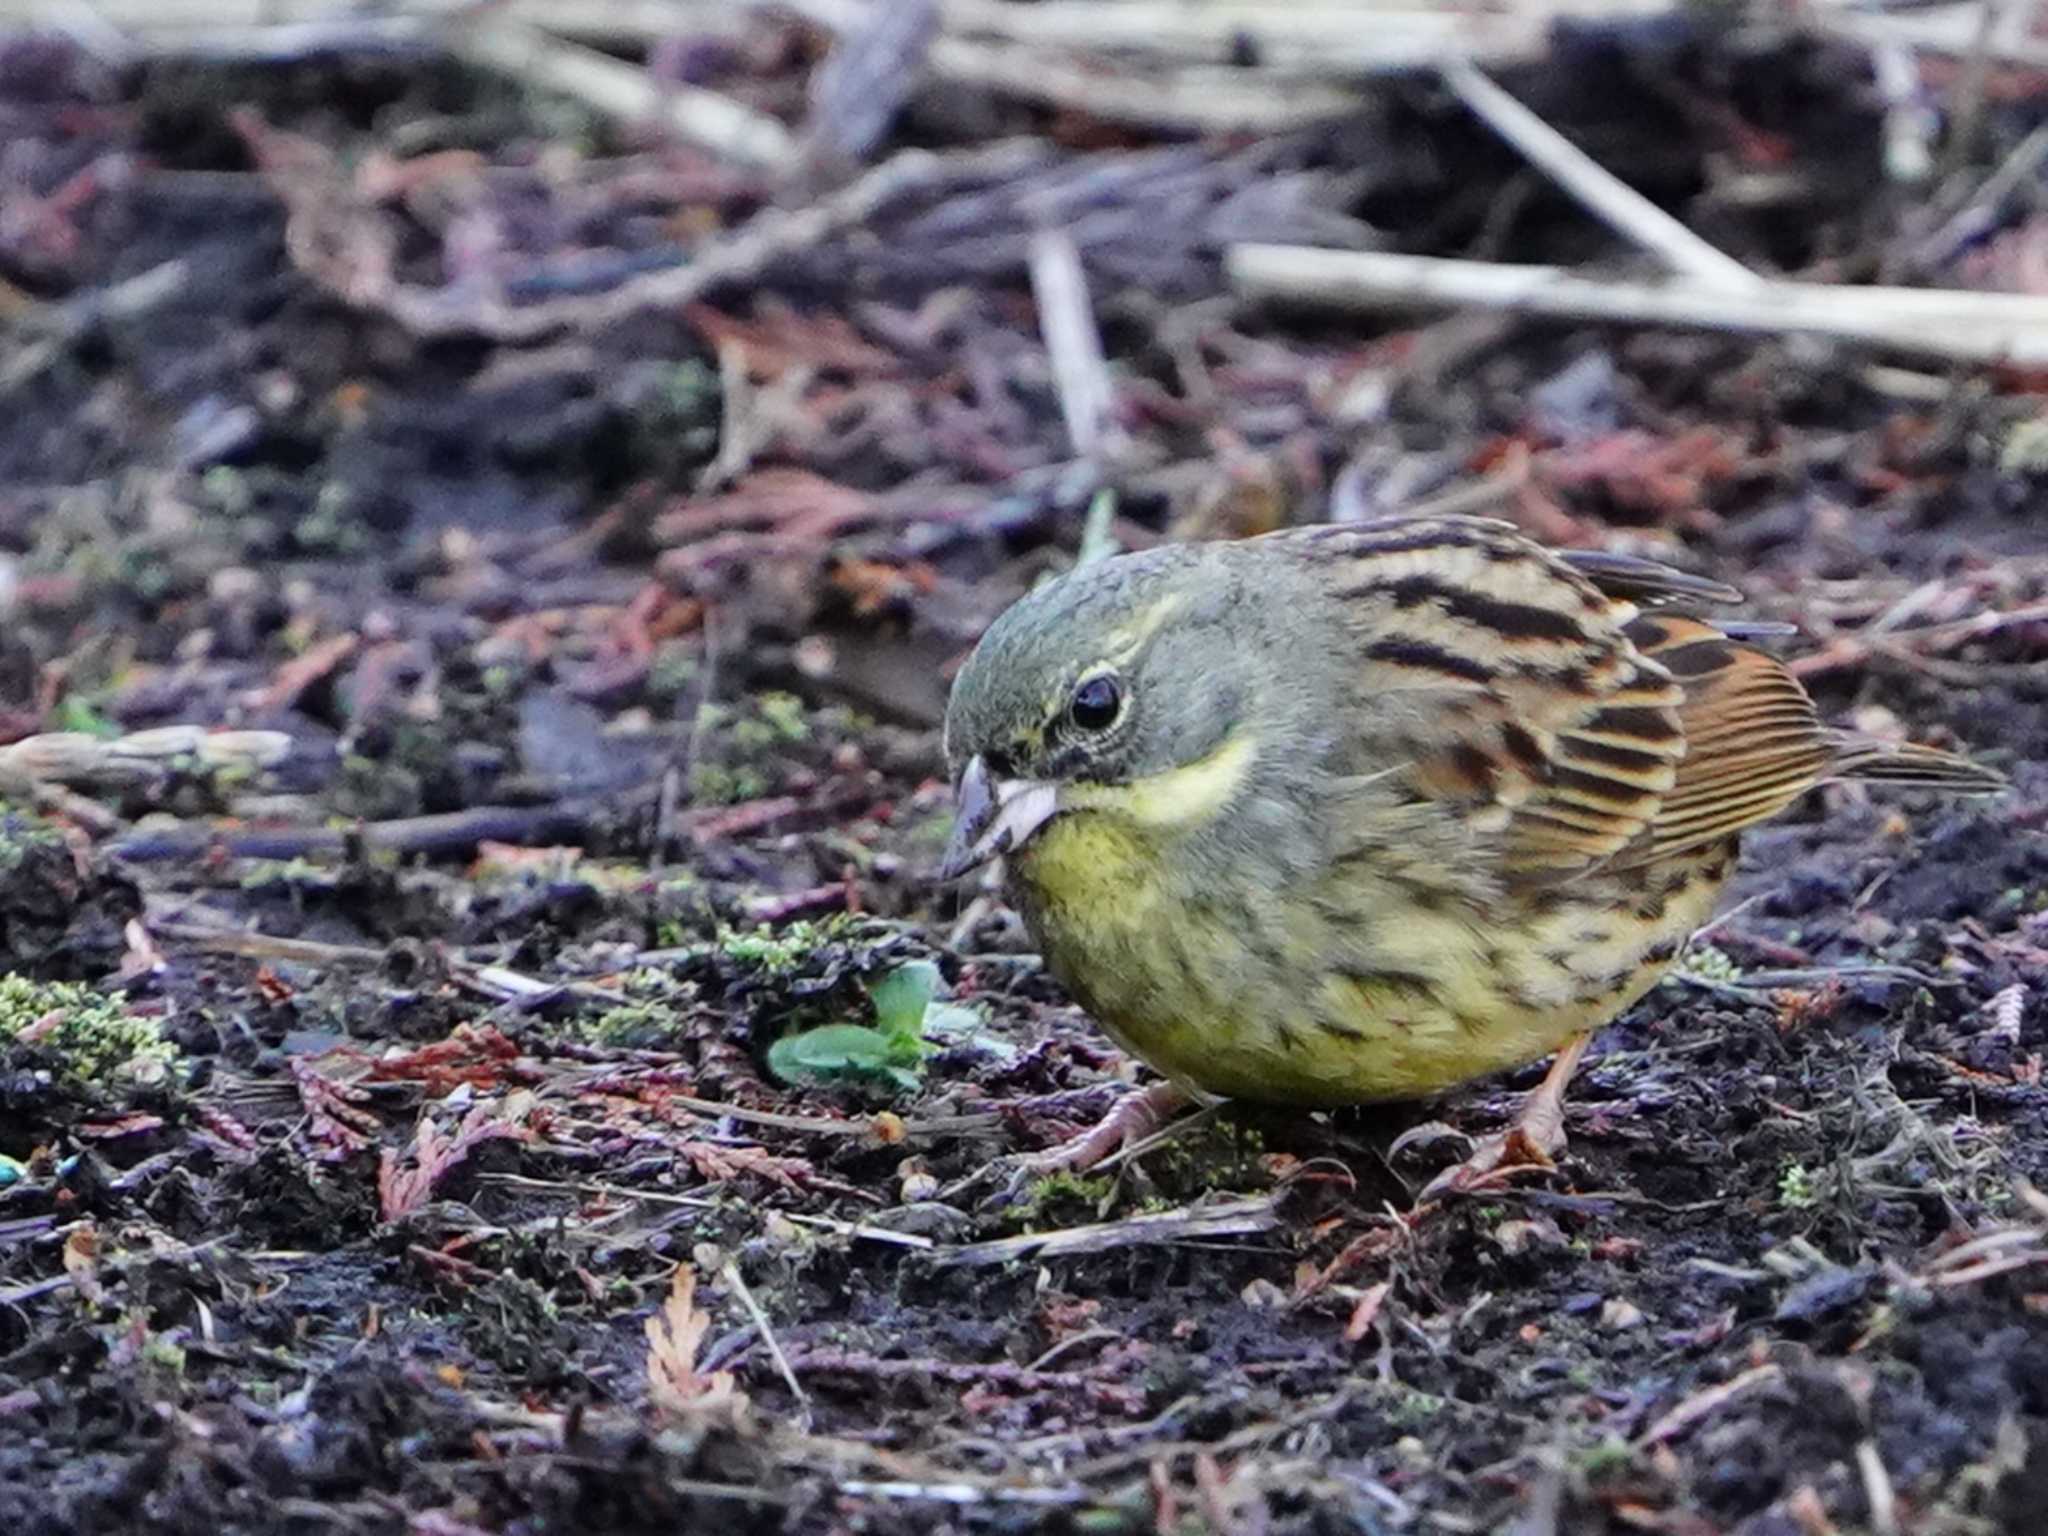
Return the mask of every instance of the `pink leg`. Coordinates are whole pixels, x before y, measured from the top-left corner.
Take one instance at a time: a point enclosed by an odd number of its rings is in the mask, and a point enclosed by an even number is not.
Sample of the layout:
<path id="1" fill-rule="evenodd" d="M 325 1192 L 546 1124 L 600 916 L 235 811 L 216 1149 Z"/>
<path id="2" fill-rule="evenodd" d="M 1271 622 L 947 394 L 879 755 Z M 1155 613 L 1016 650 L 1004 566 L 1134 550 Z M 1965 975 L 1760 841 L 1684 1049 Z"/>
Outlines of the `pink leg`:
<path id="1" fill-rule="evenodd" d="M 1102 1120 L 1080 1135 L 1056 1147 L 1025 1157 L 1022 1172 L 1035 1177 L 1061 1172 L 1086 1172 L 1121 1148 L 1134 1145 L 1158 1130 L 1172 1115 L 1192 1101 L 1186 1092 L 1173 1084 L 1161 1082 L 1122 1098 Z"/>
<path id="2" fill-rule="evenodd" d="M 1481 1140 L 1467 1159 L 1434 1178 L 1419 1197 L 1425 1201 L 1446 1193 L 1474 1191 L 1505 1180 L 1519 1169 L 1555 1167 L 1554 1158 L 1565 1148 L 1564 1094 L 1593 1037 L 1588 1032 L 1574 1036 L 1559 1052 L 1541 1083 L 1530 1093 L 1517 1120 L 1505 1131 Z"/>

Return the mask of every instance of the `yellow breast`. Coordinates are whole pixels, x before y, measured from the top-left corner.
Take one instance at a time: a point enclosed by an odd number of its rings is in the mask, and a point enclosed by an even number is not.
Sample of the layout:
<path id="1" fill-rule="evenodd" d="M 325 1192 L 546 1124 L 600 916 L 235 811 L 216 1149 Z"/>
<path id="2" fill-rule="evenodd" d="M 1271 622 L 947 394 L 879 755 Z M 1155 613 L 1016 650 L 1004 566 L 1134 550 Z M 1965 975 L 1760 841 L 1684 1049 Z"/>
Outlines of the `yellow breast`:
<path id="1" fill-rule="evenodd" d="M 1312 1106 L 1422 1097 L 1548 1055 L 1573 1034 L 1606 1021 L 1638 999 L 1663 974 L 1683 937 L 1708 916 L 1725 870 L 1700 859 L 1652 873 L 1655 916 L 1644 915 L 1642 892 L 1588 879 L 1567 898 L 1485 911 L 1451 900 L 1401 909 L 1398 896 L 1361 875 L 1328 877 L 1351 886 L 1307 891 L 1184 890 L 1162 863 L 1163 835 L 1131 817 L 1074 813 L 1051 822 L 1016 871 L 1021 905 L 1054 974 L 1122 1046 L 1188 1087 L 1223 1097 Z M 1359 960 L 1358 931 L 1370 924 L 1369 960 Z"/>

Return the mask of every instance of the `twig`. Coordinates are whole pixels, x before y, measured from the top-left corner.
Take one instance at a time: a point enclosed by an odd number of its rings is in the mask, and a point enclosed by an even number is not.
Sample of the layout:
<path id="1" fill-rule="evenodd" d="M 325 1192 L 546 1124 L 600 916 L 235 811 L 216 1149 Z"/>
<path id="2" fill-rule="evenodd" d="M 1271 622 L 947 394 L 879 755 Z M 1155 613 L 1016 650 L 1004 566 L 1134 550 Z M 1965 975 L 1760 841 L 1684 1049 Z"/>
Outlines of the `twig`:
<path id="1" fill-rule="evenodd" d="M 1875 656 L 1902 659 L 1950 653 L 1974 641 L 2020 625 L 2048 622 L 2048 602 L 2013 609 L 1988 611 L 1966 619 L 1912 629 L 1875 632 L 1875 627 L 1839 635 L 1819 651 L 1787 663 L 1793 675 L 1804 678 L 1852 668 Z"/>
<path id="2" fill-rule="evenodd" d="M 139 319 L 175 299 L 186 287 L 190 275 L 184 262 L 173 259 L 105 288 L 92 290 L 58 305 L 37 308 L 32 329 L 40 325 L 48 333 L 14 345 L 4 365 L 0 365 L 0 402 L 36 380 L 78 340 L 106 322 Z"/>
<path id="3" fill-rule="evenodd" d="M 290 754 L 292 738 L 276 731 L 210 731 L 198 725 L 174 725 L 107 739 L 75 731 L 32 735 L 0 749 L 0 786 L 33 783 L 115 788 L 155 779 L 184 761 L 206 770 L 259 770 L 275 766 Z"/>
<path id="4" fill-rule="evenodd" d="M 1870 1528 L 1873 1536 L 1899 1536 L 1896 1492 L 1875 1441 L 1866 1438 L 1859 1441 L 1855 1450 L 1855 1457 L 1870 1513 Z"/>
<path id="5" fill-rule="evenodd" d="M 370 850 L 395 852 L 401 857 L 466 857 L 483 841 L 543 846 L 581 840 L 596 826 L 627 816 L 655 791 L 651 785 L 646 796 L 635 793 L 603 801 L 573 802 L 537 807 L 482 806 L 466 811 L 405 818 L 362 824 L 352 832 L 331 828 L 293 827 L 259 830 L 198 824 L 161 832 L 137 832 L 110 846 L 116 856 L 135 861 L 175 860 L 209 856 L 217 849 L 228 857 L 280 859 L 344 855 L 353 836 Z"/>
<path id="6" fill-rule="evenodd" d="M 479 1182 L 544 1192 L 569 1192 L 693 1209 L 717 1209 L 719 1202 L 701 1197 L 638 1189 L 628 1186 L 589 1181 L 552 1180 L 508 1173 L 486 1172 L 477 1176 Z"/>
<path id="7" fill-rule="evenodd" d="M 1750 1368 L 1727 1381 L 1695 1394 L 1658 1419 L 1638 1439 L 1638 1445 L 1653 1445 L 1673 1438 L 1711 1415 L 1739 1396 L 1754 1388 L 1776 1380 L 1783 1374 L 1780 1366 L 1769 1363 Z"/>
<path id="8" fill-rule="evenodd" d="M 1466 306 L 1583 321 L 1686 326 L 1742 333 L 1810 333 L 1955 360 L 2033 366 L 2048 364 L 2048 300 L 2028 295 L 1882 287 L 1844 287 L 1766 280 L 1754 291 L 1719 290 L 1681 281 L 1608 281 L 1548 266 L 1514 265 L 1292 246 L 1243 244 L 1229 247 L 1225 265 L 1236 290 L 1247 297 L 1317 303 L 1371 312 L 1421 307 Z"/>
<path id="9" fill-rule="evenodd" d="M 2048 47 L 2012 22 L 2024 22 L 2032 7 L 2009 7 L 1987 31 L 1987 7 L 1976 0 L 1970 2 L 1890 14 L 1844 8 L 1825 10 L 1810 6 L 1800 13 L 1807 25 L 1870 45 L 1891 40 L 1923 51 L 1967 59 L 1980 55 L 1988 61 L 2039 68 L 2048 64 Z"/>
<path id="10" fill-rule="evenodd" d="M 938 31 L 938 0 L 896 0 L 872 7 L 864 22 L 842 33 L 837 46 L 814 74 L 810 90 L 811 108 L 803 133 L 803 154 L 809 168 L 817 172 L 828 162 L 859 164 L 881 143 L 896 115 L 923 76 L 926 55 Z"/>
<path id="11" fill-rule="evenodd" d="M 1046 1259 L 1104 1252 L 1127 1247 L 1178 1242 L 1198 1238 L 1250 1235 L 1270 1230 L 1279 1223 L 1277 1195 L 1266 1195 L 1203 1206 L 1189 1206 L 1163 1212 L 1144 1213 L 1115 1221 L 1052 1232 L 1032 1234 L 933 1250 L 930 1261 L 942 1265 L 993 1265 L 1028 1259 Z"/>
<path id="12" fill-rule="evenodd" d="M 377 968 L 389 958 L 387 952 L 365 946 L 343 945 L 288 938 L 235 929 L 216 929 L 196 924 L 173 922 L 152 922 L 150 931 L 158 939 L 207 953 L 233 955 L 267 961 L 276 960 L 320 969 Z"/>
<path id="13" fill-rule="evenodd" d="M 454 52 L 474 66 L 513 77 L 533 87 L 568 94 L 612 118 L 628 121 L 657 120 L 690 142 L 744 164 L 766 170 L 781 170 L 794 162 L 796 151 L 791 137 L 779 122 L 714 92 L 678 83 L 658 84 L 645 69 L 509 20 L 467 20 L 452 22 L 443 34 Z"/>
<path id="14" fill-rule="evenodd" d="M 432 24 L 423 16 L 361 16 L 313 17 L 288 23 L 272 18 L 251 18 L 247 23 L 176 27 L 152 26 L 142 17 L 123 17 L 120 23 L 131 56 L 192 59 L 218 63 L 291 63 L 333 54 L 415 53 L 433 46 Z"/>
<path id="15" fill-rule="evenodd" d="M 779 1343 L 768 1318 L 751 1291 L 734 1261 L 728 1257 L 722 1267 L 722 1276 L 754 1321 L 763 1342 L 798 1405 L 797 1427 L 801 1433 L 809 1433 L 813 1419 L 812 1405 Z"/>
<path id="16" fill-rule="evenodd" d="M 522 306 L 424 288 L 401 288 L 390 306 L 397 319 L 421 336 L 480 334 L 510 342 L 533 341 L 567 328 L 600 329 L 647 309 L 680 307 L 725 284 L 754 279 L 774 263 L 823 244 L 843 230 L 867 223 L 882 209 L 913 192 L 940 189 L 955 183 L 1005 179 L 1043 160 L 1045 147 L 1035 140 L 1012 140 L 945 155 L 911 149 L 894 155 L 839 192 L 799 210 L 764 210 L 730 235 L 696 249 L 688 265 L 645 273 L 599 295 L 570 297 Z"/>
<path id="17" fill-rule="evenodd" d="M 1925 181 L 1934 169 L 1933 140 L 1938 129 L 1939 117 L 1923 98 L 1919 69 L 1913 52 L 1906 46 L 1893 40 L 1874 44 L 1871 51 L 1874 78 L 1885 104 L 1884 129 L 1884 164 L 1889 180 L 1911 186 Z"/>
<path id="18" fill-rule="evenodd" d="M 1994 41 L 2002 31 L 2007 14 L 2016 10 L 2014 0 L 1984 0 L 1975 36 L 1964 58 L 1964 69 L 1955 90 L 1943 158 L 1945 172 L 1952 175 L 1961 169 L 1973 156 L 1983 116 L 1985 93 L 1993 58 Z M 2031 14 L 2031 2 L 2020 10 Z"/>
<path id="19" fill-rule="evenodd" d="M 1997 218 L 2006 199 L 2020 187 L 2037 178 L 2044 160 L 2048 158 L 2048 124 L 2031 131 L 1969 198 L 1915 248 L 1914 257 L 1923 266 L 1932 270 L 1946 263 L 1955 253 Z"/>
<path id="20" fill-rule="evenodd" d="M 1466 106 L 1608 226 L 1658 256 L 1675 271 L 1688 274 L 1707 286 L 1735 291 L 1756 291 L 1764 280 L 1614 176 L 1519 101 L 1464 60 L 1453 60 L 1442 65 L 1441 76 Z"/>
<path id="21" fill-rule="evenodd" d="M 1043 229 L 1031 241 L 1029 263 L 1033 292 L 1067 434 L 1078 457 L 1094 460 L 1103 448 L 1115 446 L 1110 418 L 1114 395 L 1078 249 L 1063 230 Z"/>
<path id="22" fill-rule="evenodd" d="M 1018 1392 L 1077 1391 L 1114 1410 L 1130 1413 L 1141 1412 L 1145 1398 L 1141 1388 L 1100 1381 L 1076 1372 L 1034 1372 L 1006 1361 L 981 1363 L 915 1359 L 884 1358 L 850 1350 L 820 1349 L 805 1351 L 797 1360 L 811 1373 L 881 1380 L 937 1381 L 969 1386 L 986 1384 Z"/>
<path id="23" fill-rule="evenodd" d="M 842 1235 L 899 1247 L 927 1250 L 937 1246 L 934 1240 L 920 1234 L 898 1232 L 892 1229 L 813 1214 L 786 1211 L 781 1213 L 783 1218 L 799 1225 L 813 1226 Z"/>
<path id="24" fill-rule="evenodd" d="M 1061 1507 L 1090 1502 L 1092 1496 L 1087 1489 L 1077 1484 L 1038 1487 L 1020 1486 L 991 1486 L 962 1482 L 922 1482 L 899 1480 L 840 1479 L 834 1485 L 841 1493 L 872 1498 L 930 1502 L 963 1506 L 986 1504 L 1019 1504 Z"/>

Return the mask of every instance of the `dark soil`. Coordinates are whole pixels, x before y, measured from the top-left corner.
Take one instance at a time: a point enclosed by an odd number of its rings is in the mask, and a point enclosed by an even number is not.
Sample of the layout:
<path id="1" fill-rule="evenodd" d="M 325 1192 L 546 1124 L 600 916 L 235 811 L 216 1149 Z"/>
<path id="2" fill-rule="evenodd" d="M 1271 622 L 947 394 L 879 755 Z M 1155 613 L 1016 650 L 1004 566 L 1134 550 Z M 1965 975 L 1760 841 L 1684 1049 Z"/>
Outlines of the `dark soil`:
<path id="1" fill-rule="evenodd" d="M 2048 598 L 2048 530 L 2023 442 L 2045 408 L 2040 379 L 1915 374 L 1823 345 L 1448 321 L 1409 329 L 1217 306 L 1219 237 L 1144 211 L 1085 240 L 1131 453 L 1107 469 L 1071 464 L 1023 270 L 1027 231 L 999 186 L 915 195 L 864 232 L 673 308 L 518 343 L 431 337 L 333 296 L 287 248 L 285 200 L 229 109 L 330 154 L 295 185 L 366 190 L 407 283 L 456 284 L 467 258 L 508 291 L 560 295 L 772 204 L 774 189 L 419 59 L 113 73 L 57 42 L 0 44 L 0 274 L 20 349 L 56 338 L 0 420 L 0 737 L 192 724 L 285 732 L 291 753 L 257 780 L 181 761 L 17 807 L 0 826 L 0 961 L 36 982 L 89 981 L 178 1047 L 167 1075 L 73 1074 L 44 1029 L 0 1054 L 0 1519 L 9 1532 L 999 1532 L 1993 1533 L 2048 1528 L 2048 1208 L 2027 1193 L 2048 1180 L 2048 622 L 1986 620 Z M 1761 617 L 1799 622 L 1807 680 L 1830 717 L 1969 750 L 2013 775 L 2011 794 L 1979 805 L 1826 790 L 1752 838 L 1730 909 L 1674 978 L 1606 1032 L 1578 1085 L 1563 1168 L 1400 1221 L 1456 1137 L 1388 1158 L 1395 1134 L 1437 1116 L 1468 1135 L 1498 1126 L 1539 1070 L 1406 1111 L 1211 1123 L 1109 1177 L 1005 1187 L 999 1157 L 1055 1141 L 1105 1109 L 1128 1069 L 1037 969 L 1015 921 L 928 878 L 949 819 L 936 727 L 947 671 L 1002 602 L 1072 555 L 1094 490 L 1112 486 L 1126 543 L 1381 511 L 1494 472 L 1520 476 L 1496 510 L 1544 537 L 1649 552 L 1743 586 Z M 1881 182 L 1864 84 L 1800 44 L 1739 58 L 1692 45 L 1644 72 L 1586 41 L 1525 90 L 1618 169 L 1760 263 L 1854 267 L 1902 214 Z M 1089 145 L 1073 125 L 987 122 L 918 98 L 897 142 L 939 146 L 1039 125 L 1049 158 L 1019 177 L 1074 199 L 1102 153 L 1220 189 L 1280 173 L 1403 249 L 1579 261 L 1611 249 L 1545 187 L 1503 226 L 1487 220 L 1519 165 L 1429 93 L 1391 85 L 1369 120 L 1255 149 Z M 982 1016 L 900 1084 L 784 1087 L 764 1059 L 783 1034 L 868 1017 L 865 985 L 923 958 Z M 1734 213 L 1702 192 L 1729 123 L 1695 107 L 1710 92 L 1825 198 Z M 1248 1199 L 1237 1232 L 1121 1230 L 1082 1250 L 978 1262 L 969 1244 Z M 709 1328 L 680 1388 L 650 1375 L 648 1335 L 683 1263 Z M 734 370 L 752 377 L 755 450 L 717 467 Z M 175 260 L 180 276 L 143 314 L 93 309 L 107 291 Z M 2033 125 L 2001 96 L 1987 157 Z M 679 1402 L 725 1371 L 745 1406 Z M 1312 238 L 1307 211 L 1281 207 L 1270 238 Z"/>

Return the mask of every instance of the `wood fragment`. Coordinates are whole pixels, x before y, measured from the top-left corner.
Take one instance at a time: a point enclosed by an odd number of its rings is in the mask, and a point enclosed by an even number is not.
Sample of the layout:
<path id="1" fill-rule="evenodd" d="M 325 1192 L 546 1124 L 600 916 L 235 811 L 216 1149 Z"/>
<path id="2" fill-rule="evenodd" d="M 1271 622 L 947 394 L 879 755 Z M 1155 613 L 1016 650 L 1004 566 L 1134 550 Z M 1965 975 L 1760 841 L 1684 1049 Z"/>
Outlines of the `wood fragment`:
<path id="1" fill-rule="evenodd" d="M 984 1266 L 1033 1259 L 1050 1259 L 1105 1252 L 1127 1247 L 1162 1244 L 1205 1238 L 1252 1235 L 1270 1230 L 1279 1223 L 1278 1196 L 1263 1196 L 1140 1214 L 1115 1221 L 1044 1233 L 1031 1234 L 933 1250 L 929 1261 L 944 1266 Z"/>
<path id="2" fill-rule="evenodd" d="M 1035 236 L 1030 246 L 1030 275 L 1042 335 L 1046 343 L 1062 417 L 1071 443 L 1078 457 L 1095 460 L 1119 438 L 1112 425 L 1113 389 L 1079 253 L 1071 237 L 1061 230 L 1044 229 Z"/>
<path id="3" fill-rule="evenodd" d="M 1758 1387 L 1777 1380 L 1782 1376 L 1782 1367 L 1767 1363 L 1746 1370 L 1727 1381 L 1705 1389 L 1688 1398 L 1654 1422 L 1637 1440 L 1638 1446 L 1651 1446 L 1672 1439 L 1707 1418 L 1738 1397 Z"/>
<path id="4" fill-rule="evenodd" d="M 728 1257 L 722 1268 L 721 1276 L 751 1317 L 767 1350 L 798 1405 L 797 1426 L 800 1432 L 809 1433 L 812 1421 L 812 1405 L 776 1336 L 769 1320 L 748 1286 L 735 1261 Z"/>
<path id="5" fill-rule="evenodd" d="M 490 19 L 453 22 L 444 35 L 456 54 L 472 65 L 514 78 L 534 88 L 568 94 L 609 117 L 625 122 L 657 121 L 684 140 L 744 165 L 770 171 L 785 169 L 795 161 L 795 143 L 781 123 L 714 92 L 674 82 L 659 83 L 643 68 L 509 20 Z"/>
<path id="6" fill-rule="evenodd" d="M 1838 287 L 1793 281 L 1765 281 L 1753 291 L 1721 290 L 1683 281 L 1596 278 L 1557 268 L 1291 246 L 1240 244 L 1228 249 L 1225 266 L 1238 293 L 1251 298 L 1320 304 L 1367 312 L 1465 306 L 1567 320 L 1677 326 L 1753 334 L 1806 333 L 1949 360 L 2048 367 L 2048 300 L 2031 295 L 1885 287 Z"/>
<path id="7" fill-rule="evenodd" d="M 894 0 L 889 4 L 872 7 L 861 23 L 842 33 L 837 46 L 812 76 L 809 114 L 802 133 L 802 153 L 807 166 L 816 173 L 836 164 L 856 165 L 866 160 L 882 141 L 902 106 L 923 77 L 926 56 L 939 28 L 938 0 Z"/>

